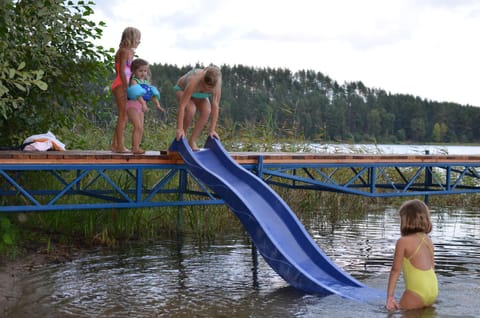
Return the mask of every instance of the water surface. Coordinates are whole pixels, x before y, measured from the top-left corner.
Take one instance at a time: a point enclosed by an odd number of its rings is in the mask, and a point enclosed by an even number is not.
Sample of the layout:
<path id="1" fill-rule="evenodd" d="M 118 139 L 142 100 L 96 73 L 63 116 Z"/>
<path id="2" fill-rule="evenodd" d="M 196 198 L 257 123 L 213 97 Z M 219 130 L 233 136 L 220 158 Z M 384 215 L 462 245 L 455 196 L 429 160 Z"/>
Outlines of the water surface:
<path id="1" fill-rule="evenodd" d="M 146 246 L 132 246 L 114 251 L 105 249 L 89 251 L 70 262 L 40 266 L 22 278 L 17 284 L 22 293 L 16 305 L 9 310 L 7 317 L 242 317 L 479 317 L 478 311 L 480 288 L 480 210 L 432 209 L 434 228 L 431 234 L 436 248 L 437 271 L 440 291 L 438 300 L 434 307 L 421 311 L 388 313 L 383 306 L 360 303 L 342 298 L 336 295 L 322 296 L 305 294 L 290 287 L 259 256 L 256 263 L 248 236 L 241 233 L 222 236 L 209 244 L 200 243 L 188 237 L 157 242 Z M 372 211 L 357 219 L 344 221 L 335 225 L 316 224 L 316 220 L 303 220 L 315 241 L 342 268 L 367 285 L 385 290 L 395 243 L 399 235 L 399 218 L 395 209 L 387 207 L 381 211 Z M 404 284 L 400 279 L 397 289 L 397 297 L 401 292 Z"/>
<path id="2" fill-rule="evenodd" d="M 306 147 L 309 152 L 345 153 L 351 153 L 355 154 L 359 153 L 374 154 L 407 154 L 420 155 L 424 154 L 439 155 L 480 155 L 480 146 L 448 145 L 424 145 L 420 144 L 416 145 L 390 144 L 310 144 Z"/>

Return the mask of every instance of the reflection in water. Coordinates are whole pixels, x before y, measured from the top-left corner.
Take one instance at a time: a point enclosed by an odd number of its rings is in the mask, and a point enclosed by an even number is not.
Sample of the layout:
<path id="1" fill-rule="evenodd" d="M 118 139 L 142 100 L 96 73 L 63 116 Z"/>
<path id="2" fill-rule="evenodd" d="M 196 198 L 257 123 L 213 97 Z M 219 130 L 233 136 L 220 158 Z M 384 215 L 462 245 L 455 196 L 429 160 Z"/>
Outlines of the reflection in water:
<path id="1" fill-rule="evenodd" d="M 214 243 L 205 246 L 187 237 L 164 241 L 148 246 L 132 246 L 118 251 L 96 250 L 65 264 L 52 264 L 37 268 L 20 280 L 21 297 L 16 305 L 9 309 L 7 317 L 257 317 L 476 317 L 478 310 L 471 304 L 477 304 L 480 287 L 480 211 L 449 211 L 432 209 L 432 219 L 434 226 L 432 236 L 436 249 L 437 270 L 440 290 L 438 302 L 434 307 L 418 311 L 388 313 L 383 307 L 354 302 L 334 295 L 322 296 L 304 294 L 287 285 L 256 253 L 252 254 L 252 246 L 247 236 L 233 234 L 216 239 Z M 361 218 L 344 221 L 327 229 L 308 222 L 308 230 L 319 245 L 338 265 L 369 286 L 385 290 L 395 243 L 399 235 L 399 219 L 395 209 L 387 209 L 383 211 L 370 213 Z M 399 295 L 404 288 L 401 279 L 397 291 Z"/>
<path id="2" fill-rule="evenodd" d="M 253 285 L 252 283 L 253 288 L 257 289 L 259 288 L 258 277 L 258 252 L 254 244 L 252 242 L 252 275 Z"/>

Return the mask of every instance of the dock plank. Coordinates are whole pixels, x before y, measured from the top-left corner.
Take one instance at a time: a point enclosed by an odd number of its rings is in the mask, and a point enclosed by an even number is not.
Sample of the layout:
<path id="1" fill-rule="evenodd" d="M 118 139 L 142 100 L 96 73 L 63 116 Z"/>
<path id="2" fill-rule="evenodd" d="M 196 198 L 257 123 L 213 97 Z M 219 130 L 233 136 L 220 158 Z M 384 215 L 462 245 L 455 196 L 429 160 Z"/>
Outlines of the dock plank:
<path id="1" fill-rule="evenodd" d="M 110 151 L 100 150 L 67 150 L 65 151 L 31 152 L 19 151 L 0 151 L 0 163 L 7 164 L 119 164 L 123 163 L 154 164 L 183 164 L 181 157 L 177 153 L 164 151 L 146 151 L 146 153 L 141 155 L 130 153 L 114 153 Z M 264 152 L 231 152 L 230 154 L 234 160 L 241 164 L 256 164 L 261 156 L 264 163 L 369 163 L 390 163 L 394 162 L 399 163 L 408 163 L 419 162 L 423 163 L 456 162 L 467 163 L 469 162 L 476 163 L 480 162 L 480 155 L 413 155 L 407 154 L 403 155 L 395 154 L 332 154 L 310 153 Z"/>

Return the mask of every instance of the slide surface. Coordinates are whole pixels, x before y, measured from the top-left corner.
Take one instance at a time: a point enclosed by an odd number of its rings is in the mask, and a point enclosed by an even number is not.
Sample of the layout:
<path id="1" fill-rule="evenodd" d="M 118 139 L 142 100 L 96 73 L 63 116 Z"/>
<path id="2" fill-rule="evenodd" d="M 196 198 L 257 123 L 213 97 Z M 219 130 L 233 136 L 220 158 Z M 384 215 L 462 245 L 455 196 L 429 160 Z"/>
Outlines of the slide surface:
<path id="1" fill-rule="evenodd" d="M 335 264 L 318 246 L 293 212 L 278 194 L 274 191 L 262 180 L 235 162 L 229 155 L 217 139 L 208 138 L 204 148 L 199 151 L 193 152 L 184 138 L 179 141 L 174 140 L 168 151 L 179 153 L 193 175 L 210 187 L 214 192 L 220 196 L 240 220 L 251 237 L 257 249 L 271 267 L 277 273 L 287 282 L 294 287 L 308 293 L 329 294 L 337 294 L 343 297 L 363 302 L 374 303 L 381 303 L 385 301 L 386 292 L 368 287 L 355 279 Z"/>

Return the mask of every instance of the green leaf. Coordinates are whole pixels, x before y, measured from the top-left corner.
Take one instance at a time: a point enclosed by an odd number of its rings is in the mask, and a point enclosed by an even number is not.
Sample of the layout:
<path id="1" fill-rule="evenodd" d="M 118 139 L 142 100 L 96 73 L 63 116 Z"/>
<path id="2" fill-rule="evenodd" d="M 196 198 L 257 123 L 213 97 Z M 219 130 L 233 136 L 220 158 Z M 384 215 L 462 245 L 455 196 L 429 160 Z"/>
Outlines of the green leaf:
<path id="1" fill-rule="evenodd" d="M 16 70 L 12 68 L 10 68 L 9 71 L 9 78 L 12 79 L 13 79 L 16 73 Z"/>
<path id="2" fill-rule="evenodd" d="M 28 91 L 26 90 L 28 89 L 24 86 L 18 83 L 14 83 L 14 84 L 17 88 L 18 89 L 24 92 Z"/>
<path id="3" fill-rule="evenodd" d="M 2 237 L 3 242 L 8 245 L 12 245 L 13 244 L 13 240 L 10 234 L 8 233 L 4 233 Z"/>
<path id="4" fill-rule="evenodd" d="M 0 84 L 0 98 L 5 95 L 9 92 L 9 89 L 6 87 L 1 83 Z"/>
<path id="5" fill-rule="evenodd" d="M 44 91 L 46 91 L 48 88 L 48 84 L 40 80 L 34 80 L 33 83 L 40 89 Z"/>
<path id="6" fill-rule="evenodd" d="M 43 70 L 38 70 L 36 73 L 36 79 L 39 80 L 43 78 L 44 72 Z"/>
<path id="7" fill-rule="evenodd" d="M 9 229 L 11 224 L 9 219 L 7 218 L 2 218 L 1 220 L 0 227 L 2 230 L 6 230 Z"/>
<path id="8" fill-rule="evenodd" d="M 26 65 L 26 63 L 25 62 L 21 62 L 19 66 L 18 65 L 17 70 L 19 70 L 19 71 L 23 69 Z"/>

